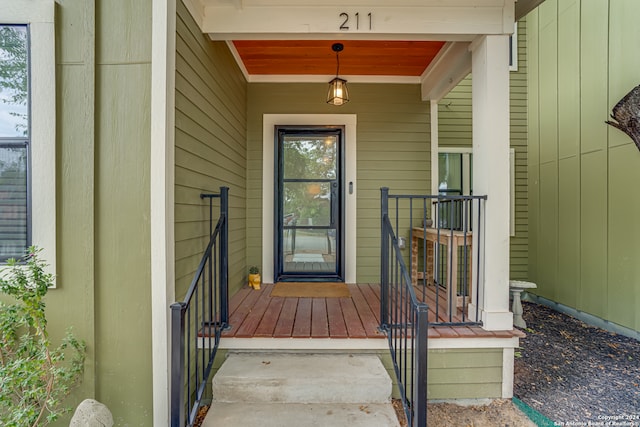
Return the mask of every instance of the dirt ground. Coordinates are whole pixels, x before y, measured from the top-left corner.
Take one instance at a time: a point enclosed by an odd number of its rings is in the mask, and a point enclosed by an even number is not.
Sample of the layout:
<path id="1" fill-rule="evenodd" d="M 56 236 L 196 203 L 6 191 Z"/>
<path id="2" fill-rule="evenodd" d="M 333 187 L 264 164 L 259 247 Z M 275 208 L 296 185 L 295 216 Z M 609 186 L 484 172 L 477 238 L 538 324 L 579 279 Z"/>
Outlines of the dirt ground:
<path id="1" fill-rule="evenodd" d="M 429 403 L 427 411 L 427 425 L 430 427 L 536 427 L 536 425 L 509 400 L 496 400 L 489 404 L 483 405 L 462 406 L 450 403 Z M 407 427 L 406 420 L 402 411 L 401 406 L 398 401 L 394 401 L 394 406 L 398 415 L 402 427 Z"/>
<path id="2" fill-rule="evenodd" d="M 508 400 L 498 400 L 486 405 L 462 406 L 449 403 L 432 403 L 428 405 L 428 427 L 537 427 L 529 419 Z M 407 427 L 407 423 L 399 400 L 394 400 L 393 405 L 402 427 Z M 208 407 L 203 407 L 199 412 L 194 427 L 200 426 L 206 414 Z"/>

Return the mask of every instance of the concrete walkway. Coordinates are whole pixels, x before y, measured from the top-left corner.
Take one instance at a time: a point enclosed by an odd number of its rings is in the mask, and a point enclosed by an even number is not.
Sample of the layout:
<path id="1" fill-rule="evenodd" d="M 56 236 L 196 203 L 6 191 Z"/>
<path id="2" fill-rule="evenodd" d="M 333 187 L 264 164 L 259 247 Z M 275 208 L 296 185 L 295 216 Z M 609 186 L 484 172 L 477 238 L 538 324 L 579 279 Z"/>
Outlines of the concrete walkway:
<path id="1" fill-rule="evenodd" d="M 213 380 L 213 401 L 203 425 L 204 427 L 229 426 L 283 427 L 287 426 L 306 427 L 318 426 L 381 427 L 398 427 L 399 423 L 390 401 L 392 383 L 378 356 L 372 355 L 322 354 L 235 353 L 231 353 Z"/>

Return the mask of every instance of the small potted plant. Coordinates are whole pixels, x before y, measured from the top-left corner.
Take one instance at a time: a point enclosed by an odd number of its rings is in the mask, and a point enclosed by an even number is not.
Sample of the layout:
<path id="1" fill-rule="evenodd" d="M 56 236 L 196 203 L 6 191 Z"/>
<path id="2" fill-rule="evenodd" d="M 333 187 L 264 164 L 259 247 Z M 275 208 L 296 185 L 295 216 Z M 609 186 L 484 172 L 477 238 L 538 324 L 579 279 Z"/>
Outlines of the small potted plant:
<path id="1" fill-rule="evenodd" d="M 261 278 L 259 270 L 260 269 L 256 266 L 251 266 L 249 269 L 249 274 L 248 278 L 249 286 L 250 286 L 255 290 L 259 290 L 260 288 L 261 282 Z"/>

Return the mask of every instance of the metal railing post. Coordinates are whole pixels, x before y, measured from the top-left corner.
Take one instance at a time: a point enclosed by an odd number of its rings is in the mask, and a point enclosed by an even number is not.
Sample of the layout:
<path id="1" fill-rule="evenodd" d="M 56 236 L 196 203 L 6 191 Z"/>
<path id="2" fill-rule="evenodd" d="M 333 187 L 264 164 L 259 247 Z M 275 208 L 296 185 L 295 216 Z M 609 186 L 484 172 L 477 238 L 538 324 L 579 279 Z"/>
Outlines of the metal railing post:
<path id="1" fill-rule="evenodd" d="M 427 427 L 427 371 L 428 365 L 427 361 L 428 353 L 428 306 L 425 304 L 419 304 L 416 308 L 416 338 L 415 336 L 414 363 L 415 368 L 414 372 L 413 385 L 415 393 L 413 420 L 413 427 Z"/>
<path id="2" fill-rule="evenodd" d="M 186 418 L 186 414 L 184 400 L 184 368 L 185 364 L 184 353 L 185 348 L 184 337 L 185 328 L 184 321 L 184 313 L 186 308 L 186 304 L 182 302 L 178 302 L 171 305 L 171 335 L 172 339 L 171 346 L 171 394 L 170 398 L 171 416 L 171 427 L 184 427 Z"/>
<path id="3" fill-rule="evenodd" d="M 229 222 L 228 187 L 220 187 L 221 202 L 220 203 L 220 212 L 224 219 L 220 235 L 220 292 L 221 314 L 221 323 L 224 325 L 228 324 L 229 320 L 229 309 L 228 268 L 228 240 Z"/>
<path id="4" fill-rule="evenodd" d="M 388 305 L 389 291 L 388 287 L 389 283 L 389 273 L 388 269 L 389 265 L 389 239 L 385 221 L 388 216 L 388 197 L 389 187 L 381 187 L 381 259 L 380 308 L 380 317 L 381 327 L 385 328 L 388 324 Z"/>

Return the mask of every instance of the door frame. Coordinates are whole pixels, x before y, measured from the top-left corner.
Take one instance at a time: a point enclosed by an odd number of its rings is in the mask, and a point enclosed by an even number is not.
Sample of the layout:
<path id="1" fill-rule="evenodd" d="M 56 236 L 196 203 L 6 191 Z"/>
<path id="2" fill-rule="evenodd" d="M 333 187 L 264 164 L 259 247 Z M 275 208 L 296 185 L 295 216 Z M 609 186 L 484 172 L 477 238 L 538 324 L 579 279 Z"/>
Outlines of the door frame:
<path id="1" fill-rule="evenodd" d="M 344 180 L 345 186 L 344 221 L 344 278 L 346 283 L 356 283 L 356 203 L 357 197 L 356 164 L 356 143 L 357 115 L 353 114 L 263 114 L 263 129 L 262 220 L 262 260 L 263 282 L 268 283 L 273 283 L 275 258 L 274 247 L 274 214 L 275 210 L 273 181 L 275 175 L 274 162 L 276 134 L 276 126 L 344 126 Z"/>

